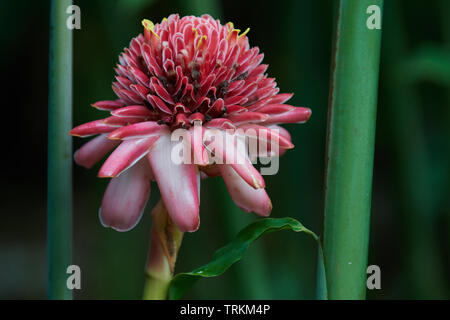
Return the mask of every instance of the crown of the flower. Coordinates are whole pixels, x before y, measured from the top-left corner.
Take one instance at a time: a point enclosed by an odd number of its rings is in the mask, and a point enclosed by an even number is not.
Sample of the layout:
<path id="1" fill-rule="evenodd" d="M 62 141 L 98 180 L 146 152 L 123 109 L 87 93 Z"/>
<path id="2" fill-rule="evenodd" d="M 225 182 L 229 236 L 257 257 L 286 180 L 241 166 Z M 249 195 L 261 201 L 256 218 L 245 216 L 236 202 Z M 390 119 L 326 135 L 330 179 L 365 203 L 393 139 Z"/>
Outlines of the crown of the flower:
<path id="1" fill-rule="evenodd" d="M 231 22 L 224 25 L 207 14 L 200 17 L 189 16 L 181 18 L 177 15 L 172 15 L 155 26 L 150 20 L 143 20 L 144 32 L 132 40 L 129 47 L 119 56 L 119 63 L 115 70 L 117 75 L 112 87 L 119 99 L 115 101 L 100 101 L 92 105 L 97 108 L 111 111 L 113 116 L 103 120 L 103 124 L 110 125 L 143 121 L 156 121 L 161 124 L 166 124 L 172 129 L 190 127 L 196 119 L 213 127 L 228 128 L 238 124 L 251 122 L 265 124 L 306 121 L 310 114 L 310 110 L 305 108 L 296 108 L 284 104 L 293 94 L 280 94 L 274 78 L 268 78 L 266 72 L 268 66 L 262 63 L 263 56 L 258 47 L 251 48 L 246 35 L 249 29 L 241 33 Z"/>

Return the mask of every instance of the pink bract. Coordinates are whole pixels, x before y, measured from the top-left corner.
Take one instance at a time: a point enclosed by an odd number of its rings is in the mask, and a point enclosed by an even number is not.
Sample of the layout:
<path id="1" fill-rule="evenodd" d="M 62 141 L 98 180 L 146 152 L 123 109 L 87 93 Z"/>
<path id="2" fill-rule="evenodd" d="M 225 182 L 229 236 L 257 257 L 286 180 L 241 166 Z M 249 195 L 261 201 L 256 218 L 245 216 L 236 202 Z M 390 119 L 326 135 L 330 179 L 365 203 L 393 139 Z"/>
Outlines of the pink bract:
<path id="1" fill-rule="evenodd" d="M 201 124 L 201 135 L 210 129 L 251 128 L 268 136 L 277 136 L 280 140 L 279 155 L 293 146 L 289 132 L 276 124 L 285 123 L 302 123 L 310 119 L 311 109 L 283 104 L 293 95 L 279 92 L 274 78 L 268 78 L 266 71 L 268 66 L 261 63 L 264 57 L 257 47 L 250 47 L 246 31 L 242 33 L 230 23 L 223 25 L 209 15 L 180 17 L 174 14 L 155 25 L 148 20 L 143 20 L 144 32 L 131 40 L 130 45 L 120 56 L 116 70 L 116 80 L 111 86 L 118 99 L 99 101 L 93 104 L 95 108 L 109 112 L 106 118 L 83 124 L 72 129 L 70 135 L 82 137 L 99 135 L 76 152 L 75 161 L 80 165 L 90 168 L 107 154 L 114 149 L 99 171 L 99 176 L 111 178 L 100 208 L 100 217 L 103 225 L 122 231 L 128 230 L 137 224 L 148 200 L 151 180 L 156 180 L 164 203 L 171 218 L 181 231 L 195 231 L 199 228 L 200 172 L 205 176 L 221 175 L 235 203 L 245 211 L 251 211 L 267 217 L 273 206 L 264 188 L 265 184 L 261 174 L 254 168 L 247 155 L 243 155 L 245 162 L 240 164 L 212 164 L 202 157 L 204 147 L 202 143 L 192 143 L 192 152 L 201 161 L 194 164 L 174 164 L 170 155 L 173 144 L 169 135 L 176 129 L 183 128 L 192 133 L 195 129 L 194 123 Z M 230 150 L 216 150 L 226 157 Z"/>

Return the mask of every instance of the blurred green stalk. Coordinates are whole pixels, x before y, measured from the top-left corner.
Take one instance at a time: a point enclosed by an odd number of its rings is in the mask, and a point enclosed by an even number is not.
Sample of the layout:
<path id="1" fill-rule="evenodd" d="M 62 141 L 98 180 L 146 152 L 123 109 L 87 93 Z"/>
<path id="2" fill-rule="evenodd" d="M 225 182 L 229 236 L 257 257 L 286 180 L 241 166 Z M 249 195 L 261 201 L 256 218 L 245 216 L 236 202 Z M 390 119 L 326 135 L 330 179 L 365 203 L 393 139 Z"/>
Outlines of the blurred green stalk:
<path id="1" fill-rule="evenodd" d="M 215 0 L 176 0 L 176 4 L 180 12 L 179 12 L 181 16 L 188 15 L 193 15 L 200 16 L 203 14 L 208 14 L 217 19 L 221 19 L 221 6 L 219 1 Z"/>
<path id="2" fill-rule="evenodd" d="M 381 30 L 366 28 L 366 22 L 372 14 L 365 12 L 370 5 L 377 5 L 382 10 L 383 0 L 340 0 L 337 9 L 330 95 L 327 157 L 326 166 L 324 245 L 325 267 L 329 299 L 364 299 L 366 292 L 366 275 L 370 222 L 371 197 L 378 83 Z"/>
<path id="3" fill-rule="evenodd" d="M 440 188 L 436 186 L 433 177 L 434 164 L 427 144 L 424 127 L 424 115 L 419 103 L 420 98 L 412 84 L 408 80 L 408 74 L 402 73 L 398 67 L 407 56 L 407 35 L 400 2 L 386 3 L 386 27 L 389 31 L 384 39 L 386 44 L 383 57 L 384 67 L 384 79 L 387 97 L 390 103 L 386 110 L 387 118 L 391 119 L 390 126 L 394 153 L 397 159 L 397 171 L 401 182 L 399 202 L 404 209 L 402 215 L 407 240 L 405 249 L 407 282 L 409 283 L 409 298 L 420 299 L 441 298 L 445 297 L 445 274 L 439 259 L 438 244 L 435 235 L 435 226 L 438 210 L 435 196 Z"/>
<path id="4" fill-rule="evenodd" d="M 66 269 L 71 264 L 72 254 L 72 141 L 68 132 L 72 126 L 72 31 L 67 28 L 66 23 L 68 16 L 66 12 L 67 7 L 72 5 L 72 0 L 52 0 L 51 4 L 50 25 L 49 79 L 48 156 L 48 172 L 47 213 L 47 266 L 48 270 L 47 289 L 47 298 L 52 299 L 72 299 L 72 294 L 66 285 L 67 274 Z"/>

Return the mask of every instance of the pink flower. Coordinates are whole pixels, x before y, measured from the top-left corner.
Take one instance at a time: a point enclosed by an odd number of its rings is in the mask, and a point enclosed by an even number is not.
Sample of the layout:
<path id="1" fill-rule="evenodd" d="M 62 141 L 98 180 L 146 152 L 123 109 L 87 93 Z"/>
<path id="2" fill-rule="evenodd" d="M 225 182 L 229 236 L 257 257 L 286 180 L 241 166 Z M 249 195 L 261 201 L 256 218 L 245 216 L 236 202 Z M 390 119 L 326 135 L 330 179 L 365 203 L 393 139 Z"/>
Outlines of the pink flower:
<path id="1" fill-rule="evenodd" d="M 134 227 L 140 218 L 150 194 L 150 181 L 156 180 L 166 207 L 172 220 L 181 231 L 196 231 L 199 226 L 199 195 L 200 173 L 205 176 L 222 176 L 233 200 L 240 208 L 266 217 L 270 214 L 272 206 L 265 189 L 264 179 L 251 163 L 248 154 L 241 155 L 242 163 L 210 163 L 205 153 L 206 144 L 201 140 L 210 130 L 240 129 L 251 129 L 258 134 L 250 137 L 261 143 L 260 133 L 265 137 L 275 136 L 280 143 L 276 146 L 268 142 L 272 155 L 279 155 L 293 146 L 289 133 L 277 125 L 281 123 L 304 123 L 311 115 L 310 109 L 284 104 L 293 94 L 280 94 L 274 78 L 268 78 L 266 72 L 268 65 L 261 64 L 263 56 L 257 47 L 250 47 L 246 33 L 234 28 L 232 22 L 225 25 L 205 14 L 201 17 L 172 15 L 156 25 L 147 20 L 143 21 L 144 33 L 131 40 L 130 46 L 119 57 L 119 63 L 115 69 L 117 76 L 112 88 L 119 99 L 108 101 L 99 101 L 93 104 L 95 108 L 111 112 L 108 117 L 83 124 L 71 130 L 70 135 L 83 137 L 98 135 L 75 153 L 75 162 L 89 169 L 110 151 L 114 150 L 101 167 L 98 176 L 112 178 L 105 192 L 99 214 L 103 225 L 111 227 L 119 231 L 126 231 Z M 171 132 L 179 128 L 185 128 L 194 138 L 195 124 L 200 124 L 200 141 L 192 141 L 192 153 L 197 162 L 176 164 L 171 160 L 171 151 L 175 142 L 171 140 Z M 220 155 L 227 161 L 231 151 L 229 145 L 215 149 L 215 154 Z"/>

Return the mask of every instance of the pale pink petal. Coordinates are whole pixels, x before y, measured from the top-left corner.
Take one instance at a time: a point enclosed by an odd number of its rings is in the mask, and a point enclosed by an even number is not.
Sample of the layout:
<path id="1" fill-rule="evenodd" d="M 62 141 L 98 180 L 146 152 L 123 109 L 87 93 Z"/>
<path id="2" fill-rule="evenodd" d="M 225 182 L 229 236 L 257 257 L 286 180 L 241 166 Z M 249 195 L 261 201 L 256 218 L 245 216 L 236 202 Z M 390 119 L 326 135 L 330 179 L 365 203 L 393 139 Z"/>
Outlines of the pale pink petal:
<path id="1" fill-rule="evenodd" d="M 124 104 L 122 101 L 118 100 L 105 100 L 101 101 L 98 101 L 90 105 L 100 110 L 111 111 L 121 107 L 125 105 Z"/>
<path id="2" fill-rule="evenodd" d="M 74 159 L 77 164 L 89 169 L 99 161 L 111 150 L 121 142 L 109 140 L 105 135 L 99 135 L 83 145 L 81 148 L 76 151 L 74 155 Z"/>
<path id="3" fill-rule="evenodd" d="M 71 136 L 86 137 L 99 134 L 108 133 L 120 127 L 121 127 L 121 125 L 113 124 L 108 124 L 104 123 L 105 119 L 99 119 L 101 120 L 90 121 L 92 122 L 85 123 L 74 128 L 69 132 Z"/>
<path id="4" fill-rule="evenodd" d="M 99 177 L 114 177 L 118 176 L 123 172 L 132 166 L 147 154 L 154 143 L 158 140 L 159 136 L 153 136 L 147 138 L 128 140 L 122 142 L 114 151 L 108 158 L 104 163 L 100 170 L 98 174 Z"/>
<path id="5" fill-rule="evenodd" d="M 103 226 L 112 228 L 118 231 L 127 231 L 133 228 L 139 222 L 150 194 L 150 188 L 151 172 L 146 160 L 137 163 L 132 167 L 118 177 L 111 179 L 104 194 L 101 207 L 99 211 L 99 217 Z"/>
<path id="6" fill-rule="evenodd" d="M 153 114 L 150 110 L 150 109 L 144 106 L 140 105 L 132 105 L 124 107 L 115 110 L 110 113 L 114 116 L 123 117 L 136 117 L 147 118 L 152 116 Z"/>
<path id="7" fill-rule="evenodd" d="M 215 118 L 205 123 L 205 127 L 208 128 L 227 129 L 233 129 L 237 128 L 235 126 L 229 119 L 225 118 Z"/>
<path id="8" fill-rule="evenodd" d="M 193 125 L 189 130 L 189 134 L 191 138 L 191 142 L 190 140 L 193 155 L 194 163 L 201 166 L 205 166 L 209 164 L 209 161 L 207 153 L 203 144 L 204 128 L 200 125 Z"/>
<path id="9" fill-rule="evenodd" d="M 199 176 L 195 164 L 175 164 L 171 158 L 172 146 L 180 142 L 174 142 L 170 141 L 170 136 L 168 132 L 166 135 L 162 135 L 149 152 L 148 157 L 152 169 L 165 205 L 171 218 L 180 230 L 184 232 L 188 231 L 192 232 L 197 230 L 200 222 L 199 217 Z"/>
<path id="10" fill-rule="evenodd" d="M 271 104 L 258 109 L 258 112 L 264 113 L 268 114 L 268 119 L 263 122 L 264 125 L 282 123 L 303 123 L 307 121 L 310 117 L 312 112 L 309 108 L 300 107 L 296 107 L 288 105 L 278 104 Z"/>
<path id="11" fill-rule="evenodd" d="M 142 118 L 140 117 L 134 117 L 110 116 L 110 117 L 103 119 L 103 123 L 107 125 L 126 126 L 130 124 L 137 123 L 142 121 Z"/>
<path id="12" fill-rule="evenodd" d="M 227 118 L 235 125 L 239 125 L 247 123 L 257 123 L 266 121 L 269 118 L 266 114 L 258 112 L 252 112 L 248 111 L 250 112 L 243 112 L 229 115 Z"/>
<path id="13" fill-rule="evenodd" d="M 263 178 L 256 168 L 253 166 L 243 148 L 243 140 L 236 135 L 227 133 L 225 131 L 216 129 L 212 130 L 211 129 L 206 131 L 206 137 L 205 139 L 206 147 L 210 152 L 214 153 L 214 160 L 220 160 L 219 164 L 224 163 L 228 164 L 233 167 L 236 172 L 251 186 L 256 189 L 265 187 L 265 182 Z M 210 137 L 214 138 L 211 143 Z"/>
<path id="14" fill-rule="evenodd" d="M 291 137 L 291 136 L 288 130 L 278 125 L 272 125 L 268 126 L 270 129 L 274 129 L 278 130 L 279 134 L 287 140 L 292 142 Z M 280 147 L 278 156 L 282 156 L 288 149 L 284 148 L 281 148 Z"/>
<path id="15" fill-rule="evenodd" d="M 219 168 L 228 190 L 235 204 L 243 210 L 249 212 L 253 212 L 261 216 L 269 216 L 271 212 L 272 206 L 270 199 L 264 189 L 255 189 L 248 185 L 235 171 L 230 165 L 218 165 Z"/>
<path id="16" fill-rule="evenodd" d="M 244 130 L 244 133 L 247 137 L 268 143 L 273 144 L 273 143 L 277 144 L 281 148 L 286 149 L 290 149 L 295 148 L 290 138 L 290 134 L 287 138 L 286 134 L 287 130 L 279 126 L 266 127 L 264 126 L 253 124 L 246 124 L 239 127 L 239 128 Z"/>
<path id="17" fill-rule="evenodd" d="M 168 126 L 160 125 L 153 121 L 147 121 L 145 122 L 141 122 L 130 125 L 116 129 L 108 135 L 108 138 L 114 140 L 126 140 L 140 138 L 144 138 L 160 134 L 166 130 Z"/>

